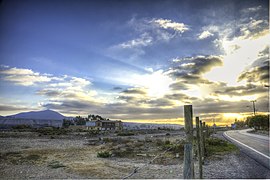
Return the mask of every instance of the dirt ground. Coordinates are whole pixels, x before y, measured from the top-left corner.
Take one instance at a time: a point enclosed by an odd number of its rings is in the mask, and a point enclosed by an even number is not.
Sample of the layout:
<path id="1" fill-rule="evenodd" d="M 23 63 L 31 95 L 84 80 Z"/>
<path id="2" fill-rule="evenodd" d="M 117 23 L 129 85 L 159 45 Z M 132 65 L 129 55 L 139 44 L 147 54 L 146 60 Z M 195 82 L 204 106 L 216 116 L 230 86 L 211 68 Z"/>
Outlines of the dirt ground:
<path id="1" fill-rule="evenodd" d="M 182 156 L 178 157 L 172 155 L 165 154 L 156 159 L 152 164 L 146 165 L 153 157 L 163 151 L 152 148 L 146 143 L 142 143 L 138 148 L 150 150 L 149 156 L 133 156 L 101 158 L 97 157 L 97 152 L 103 151 L 109 148 L 116 148 L 114 142 L 91 144 L 95 138 L 91 138 L 84 136 L 61 136 L 57 137 L 45 136 L 41 137 L 32 132 L 4 132 L 0 132 L 0 179 L 28 179 L 32 178 L 37 179 L 83 179 L 87 178 L 92 179 L 121 179 L 128 175 L 137 167 L 144 167 L 129 178 L 136 179 L 179 179 L 183 178 L 183 160 Z M 270 171 L 259 164 L 242 153 L 237 151 L 224 155 L 215 155 L 207 158 L 203 167 L 203 177 L 209 179 L 214 178 L 224 178 L 228 179 L 243 178 L 270 178 Z M 163 136 L 159 134 L 144 137 L 148 143 L 148 137 L 166 140 L 184 139 L 183 134 L 172 136 Z M 143 138 L 141 135 L 133 137 L 124 137 L 129 140 L 120 142 L 128 144 Z M 198 177 L 198 165 L 195 161 L 195 177 Z"/>

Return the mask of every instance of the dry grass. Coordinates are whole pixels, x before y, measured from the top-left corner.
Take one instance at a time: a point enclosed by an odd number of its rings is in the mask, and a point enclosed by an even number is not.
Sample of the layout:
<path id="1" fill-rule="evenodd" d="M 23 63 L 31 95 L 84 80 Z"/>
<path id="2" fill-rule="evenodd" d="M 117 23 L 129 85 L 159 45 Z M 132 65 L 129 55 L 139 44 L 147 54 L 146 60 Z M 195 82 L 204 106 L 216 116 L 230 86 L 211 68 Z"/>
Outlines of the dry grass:
<path id="1" fill-rule="evenodd" d="M 69 165 L 69 172 L 74 173 L 90 178 L 120 178 L 124 176 L 128 173 L 129 173 L 132 168 L 130 167 L 124 166 L 120 166 L 115 164 L 111 161 L 103 161 L 96 159 L 98 160 L 86 162 L 76 162 Z"/>

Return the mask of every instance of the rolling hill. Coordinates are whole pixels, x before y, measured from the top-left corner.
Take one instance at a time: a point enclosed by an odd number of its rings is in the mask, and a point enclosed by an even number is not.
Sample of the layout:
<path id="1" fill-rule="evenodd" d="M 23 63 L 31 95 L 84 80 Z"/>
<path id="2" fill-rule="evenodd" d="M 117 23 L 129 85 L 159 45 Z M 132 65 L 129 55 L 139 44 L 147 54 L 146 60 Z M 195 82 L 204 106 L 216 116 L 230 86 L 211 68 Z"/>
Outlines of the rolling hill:
<path id="1" fill-rule="evenodd" d="M 24 112 L 13 115 L 7 116 L 6 117 L 18 118 L 33 119 L 39 119 L 58 120 L 62 120 L 66 117 L 61 114 L 57 112 L 50 110 L 44 110 L 42 111 L 36 111 Z"/>

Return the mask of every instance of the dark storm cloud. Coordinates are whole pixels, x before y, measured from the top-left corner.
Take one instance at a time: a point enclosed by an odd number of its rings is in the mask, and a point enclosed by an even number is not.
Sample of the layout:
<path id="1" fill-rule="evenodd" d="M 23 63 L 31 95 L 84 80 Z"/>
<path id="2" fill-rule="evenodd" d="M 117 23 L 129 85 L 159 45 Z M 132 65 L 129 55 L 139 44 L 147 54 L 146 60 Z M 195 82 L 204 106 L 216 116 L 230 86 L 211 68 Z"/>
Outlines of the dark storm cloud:
<path id="1" fill-rule="evenodd" d="M 124 88 L 118 87 L 114 87 L 113 90 L 122 90 Z"/>
<path id="2" fill-rule="evenodd" d="M 47 96 L 50 97 L 56 97 L 61 95 L 62 93 L 60 91 L 56 90 L 43 89 L 38 91 L 37 90 L 36 94 L 41 95 Z"/>
<path id="3" fill-rule="evenodd" d="M 68 91 L 63 90 L 51 89 L 44 89 L 40 90 L 36 92 L 38 95 L 42 95 L 52 98 L 60 98 L 58 97 L 65 98 L 71 98 L 82 99 L 82 97 L 81 97 L 74 91 L 75 92 L 71 91 L 70 92 Z"/>
<path id="4" fill-rule="evenodd" d="M 171 106 L 175 105 L 174 104 L 172 101 L 166 98 L 160 98 L 158 99 L 147 101 L 148 104 L 153 106 L 154 107 L 170 106 Z"/>
<path id="5" fill-rule="evenodd" d="M 203 78 L 202 75 L 207 72 L 208 72 L 214 67 L 218 66 L 222 66 L 223 63 L 221 58 L 217 56 L 196 56 L 198 57 L 185 58 L 181 59 L 177 59 L 173 61 L 173 67 L 172 67 L 166 72 L 172 77 L 182 81 L 184 83 L 194 84 L 201 83 L 212 83 L 208 80 Z"/>
<path id="6" fill-rule="evenodd" d="M 250 68 L 246 70 L 241 73 L 238 78 L 238 81 L 247 80 L 247 82 L 255 83 L 258 82 L 264 83 L 268 84 L 269 78 L 269 46 L 265 46 L 267 47 L 258 54 L 259 58 L 253 62 L 253 63 Z"/>
<path id="7" fill-rule="evenodd" d="M 185 94 L 181 93 L 176 93 L 172 94 L 168 94 L 163 97 L 168 99 L 175 100 L 176 100 L 184 102 L 191 102 L 199 99 L 195 97 L 191 97 Z"/>
<path id="8" fill-rule="evenodd" d="M 238 78 L 238 81 L 246 80 L 247 82 L 254 83 L 260 82 L 263 83 L 268 84 L 269 80 L 269 61 L 264 61 L 262 65 L 254 67 L 246 71 L 242 72 Z"/>
<path id="9" fill-rule="evenodd" d="M 51 109 L 60 109 L 65 110 L 63 109 L 71 110 L 75 110 L 90 109 L 100 107 L 100 104 L 99 104 L 95 102 L 88 101 L 72 100 L 63 100 L 61 101 L 48 103 L 43 105 L 45 107 Z"/>
<path id="10" fill-rule="evenodd" d="M 122 96 L 118 96 L 117 99 L 126 101 L 127 102 L 133 102 L 137 100 L 137 98 L 132 96 L 126 96 L 120 95 Z"/>
<path id="11" fill-rule="evenodd" d="M 169 87 L 173 90 L 187 90 L 188 88 L 186 84 L 180 81 L 176 82 L 175 82 L 171 84 L 170 85 Z"/>
<path id="12" fill-rule="evenodd" d="M 123 91 L 122 92 L 122 93 L 127 94 L 136 94 L 145 95 L 146 93 L 143 89 L 135 88 L 129 88 L 131 89 L 127 89 Z"/>
<path id="13" fill-rule="evenodd" d="M 139 115 L 140 119 L 156 119 L 175 118 L 179 117 L 179 107 L 166 108 L 156 107 L 148 107 L 150 108 L 141 107 L 133 105 L 128 105 L 124 103 L 116 103 L 114 104 L 109 104 L 104 107 L 105 108 L 103 112 L 105 112 L 113 118 L 121 117 L 123 119 L 138 119 L 138 117 Z"/>
<path id="14" fill-rule="evenodd" d="M 31 109 L 23 107 L 12 105 L 0 105 L 0 111 L 24 111 L 29 110 Z"/>
<path id="15" fill-rule="evenodd" d="M 220 86 L 213 94 L 217 95 L 221 95 L 238 96 L 253 95 L 255 94 L 268 93 L 268 89 L 261 85 L 260 86 L 252 84 L 248 84 L 244 86 L 236 86 L 232 87 L 228 86 Z"/>

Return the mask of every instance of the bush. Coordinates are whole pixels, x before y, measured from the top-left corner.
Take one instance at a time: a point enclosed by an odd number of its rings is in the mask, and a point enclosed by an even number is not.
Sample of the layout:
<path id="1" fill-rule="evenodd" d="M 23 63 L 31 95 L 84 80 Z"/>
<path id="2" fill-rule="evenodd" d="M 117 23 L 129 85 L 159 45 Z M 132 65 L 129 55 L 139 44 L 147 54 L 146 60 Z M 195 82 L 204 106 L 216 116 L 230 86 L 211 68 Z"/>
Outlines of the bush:
<path id="1" fill-rule="evenodd" d="M 29 125 L 24 124 L 20 124 L 20 125 L 13 126 L 12 128 L 18 130 L 31 129 L 33 128 Z"/>
<path id="2" fill-rule="evenodd" d="M 215 154 L 225 154 L 233 151 L 237 151 L 239 149 L 234 145 L 233 144 L 221 139 L 213 138 L 209 138 L 207 139 L 206 140 L 206 152 L 208 156 Z"/>
<path id="3" fill-rule="evenodd" d="M 29 161 L 36 161 L 40 159 L 40 156 L 36 154 L 31 154 L 25 157 L 25 159 L 27 159 Z"/>
<path id="4" fill-rule="evenodd" d="M 248 117 L 246 122 L 248 126 L 255 129 L 256 130 L 269 130 L 269 115 L 255 115 L 257 116 L 252 116 Z"/>
<path id="5" fill-rule="evenodd" d="M 133 149 L 129 148 L 123 149 L 119 148 L 121 149 L 116 149 L 112 151 L 112 154 L 116 157 L 120 157 L 121 158 L 122 157 L 126 157 L 133 154 L 133 152 L 134 154 Z"/>
<path id="6" fill-rule="evenodd" d="M 121 132 L 116 135 L 118 136 L 131 136 L 136 135 L 132 132 Z"/>
<path id="7" fill-rule="evenodd" d="M 68 130 L 62 128 L 46 127 L 42 127 L 44 128 L 40 128 L 36 130 L 37 132 L 43 135 L 50 135 L 50 136 L 54 135 L 58 135 L 67 134 Z"/>
<path id="8" fill-rule="evenodd" d="M 98 130 L 89 130 L 87 133 L 87 135 L 93 137 L 91 136 L 95 136 L 99 135 L 100 131 Z"/>
<path id="9" fill-rule="evenodd" d="M 97 157 L 102 158 L 108 158 L 112 156 L 112 154 L 108 151 L 101 151 L 103 152 L 99 152 L 97 153 Z"/>
<path id="10" fill-rule="evenodd" d="M 60 168 L 63 167 L 67 167 L 60 162 L 58 161 L 51 161 L 48 165 L 48 167 L 50 167 L 54 169 Z"/>

